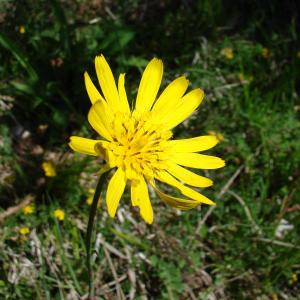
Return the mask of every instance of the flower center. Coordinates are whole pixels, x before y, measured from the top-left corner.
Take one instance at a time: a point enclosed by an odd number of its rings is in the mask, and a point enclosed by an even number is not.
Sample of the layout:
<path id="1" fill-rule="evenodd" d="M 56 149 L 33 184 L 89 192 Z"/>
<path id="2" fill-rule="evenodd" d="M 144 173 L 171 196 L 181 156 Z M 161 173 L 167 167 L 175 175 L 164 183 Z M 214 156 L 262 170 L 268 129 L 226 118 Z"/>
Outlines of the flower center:
<path id="1" fill-rule="evenodd" d="M 106 149 L 105 160 L 111 165 L 123 168 L 128 179 L 135 179 L 142 174 L 152 179 L 156 171 L 165 168 L 165 161 L 167 158 L 166 147 L 167 149 L 167 140 L 171 138 L 172 134 L 171 130 L 165 130 L 162 125 L 155 123 L 150 112 L 148 112 L 139 117 L 134 111 L 130 116 L 122 114 L 117 114 L 112 123 L 112 131 L 113 141 L 109 143 Z"/>

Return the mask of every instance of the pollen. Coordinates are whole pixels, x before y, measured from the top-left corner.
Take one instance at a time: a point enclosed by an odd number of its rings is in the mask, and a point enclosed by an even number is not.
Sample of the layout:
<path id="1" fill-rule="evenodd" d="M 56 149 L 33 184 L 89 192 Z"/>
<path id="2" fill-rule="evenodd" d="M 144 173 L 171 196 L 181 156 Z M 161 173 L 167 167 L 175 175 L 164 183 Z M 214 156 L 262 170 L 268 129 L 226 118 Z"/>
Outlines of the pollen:
<path id="1" fill-rule="evenodd" d="M 98 149 L 99 153 L 104 153 L 104 159 L 108 162 L 111 167 L 120 167 L 125 171 L 127 178 L 132 180 L 136 179 L 142 174 L 148 178 L 153 178 L 158 171 L 165 169 L 167 148 L 167 140 L 172 137 L 172 132 L 169 130 L 165 130 L 162 125 L 158 124 L 149 112 L 141 116 L 134 113 L 129 115 L 123 114 L 117 116 L 113 121 L 111 125 L 113 135 L 113 141 L 104 146 L 105 145 L 98 145 Z"/>

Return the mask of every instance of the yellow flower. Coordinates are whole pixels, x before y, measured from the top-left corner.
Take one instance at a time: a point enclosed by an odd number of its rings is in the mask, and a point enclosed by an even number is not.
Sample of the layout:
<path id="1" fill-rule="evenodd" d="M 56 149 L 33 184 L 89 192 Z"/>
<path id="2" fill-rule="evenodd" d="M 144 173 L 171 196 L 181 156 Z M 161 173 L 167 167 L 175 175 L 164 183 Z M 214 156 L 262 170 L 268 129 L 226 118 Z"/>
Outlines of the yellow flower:
<path id="1" fill-rule="evenodd" d="M 86 200 L 86 204 L 89 206 L 91 206 L 93 201 L 93 197 L 95 192 L 95 189 L 89 189 L 88 192 L 88 196 Z M 100 201 L 99 202 L 100 204 Z M 99 207 L 99 204 L 98 205 Z"/>
<path id="2" fill-rule="evenodd" d="M 295 273 L 293 273 L 291 277 L 291 281 L 292 283 L 296 283 L 298 280 L 298 275 Z"/>
<path id="3" fill-rule="evenodd" d="M 300 51 L 297 52 L 297 56 L 300 60 Z"/>
<path id="4" fill-rule="evenodd" d="M 95 189 L 89 189 L 87 195 L 88 193 L 88 196 L 86 200 L 86 204 L 89 206 L 91 206 L 93 201 L 93 197 L 95 192 Z M 100 201 L 99 202 L 100 204 Z M 98 205 L 99 207 L 99 204 Z"/>
<path id="5" fill-rule="evenodd" d="M 221 51 L 221 53 L 226 59 L 231 60 L 232 60 L 234 56 L 233 49 L 228 47 L 224 48 Z"/>
<path id="6" fill-rule="evenodd" d="M 109 215 L 114 217 L 127 182 L 130 182 L 131 200 L 132 206 L 138 206 L 142 218 L 148 223 L 153 223 L 153 212 L 149 196 L 147 183 L 149 183 L 163 201 L 176 208 L 184 210 L 192 209 L 202 203 L 215 206 L 214 202 L 184 184 L 196 187 L 207 187 L 213 184 L 212 180 L 194 173 L 184 167 L 204 169 L 215 169 L 223 167 L 225 163 L 222 159 L 212 156 L 195 153 L 210 149 L 218 143 L 218 139 L 214 136 L 202 136 L 193 138 L 177 140 L 171 140 L 173 128 L 190 116 L 200 105 L 204 97 L 204 92 L 200 89 L 194 89 L 185 95 L 189 82 L 184 76 L 180 77 L 171 82 L 157 99 L 157 94 L 163 77 L 163 64 L 161 60 L 155 58 L 150 61 L 144 72 L 139 86 L 135 106 L 131 111 L 127 98 L 125 88 L 125 74 L 120 74 L 117 87 L 110 67 L 102 54 L 95 59 L 96 72 L 103 95 L 103 97 L 97 89 L 86 72 L 85 81 L 87 92 L 92 103 L 88 116 L 89 123 L 103 139 L 95 140 L 72 136 L 69 145 L 75 151 L 95 156 L 100 156 L 106 163 L 102 170 L 103 173 L 109 169 L 117 168 L 109 183 L 106 194 L 106 202 Z M 168 195 L 161 191 L 157 185 L 156 181 L 168 184 L 176 188 L 188 198 L 184 199 Z"/>
<path id="7" fill-rule="evenodd" d="M 239 73 L 238 76 L 239 81 L 241 81 L 241 82 L 246 80 L 245 77 L 246 76 L 242 73 Z"/>
<path id="8" fill-rule="evenodd" d="M 261 55 L 266 59 L 270 58 L 272 54 L 271 53 L 270 49 L 266 48 L 262 48 Z"/>
<path id="9" fill-rule="evenodd" d="M 89 196 L 88 196 L 86 200 L 86 204 L 89 206 L 91 206 L 93 202 L 93 195 Z M 99 209 L 101 206 L 101 201 L 102 203 L 101 198 L 100 196 L 97 206 Z"/>
<path id="10" fill-rule="evenodd" d="M 60 209 L 56 209 L 53 214 L 55 218 L 59 220 L 59 221 L 63 221 L 65 217 L 65 215 L 64 211 Z"/>
<path id="11" fill-rule="evenodd" d="M 277 294 L 273 293 L 271 296 L 271 299 L 274 300 L 278 300 L 278 298 Z"/>
<path id="12" fill-rule="evenodd" d="M 25 27 L 26 26 L 21 25 L 19 28 L 19 32 L 20 34 L 24 34 L 26 32 Z"/>
<path id="13" fill-rule="evenodd" d="M 28 214 L 32 214 L 34 211 L 34 206 L 32 205 L 28 205 L 26 206 L 22 209 L 24 214 L 27 215 Z"/>
<path id="14" fill-rule="evenodd" d="M 95 191 L 95 189 L 89 189 L 88 192 L 88 196 L 86 200 L 86 204 L 89 206 L 91 206 L 93 202 L 93 198 Z M 98 208 L 101 207 L 101 197 L 98 202 L 97 208 L 98 206 Z"/>
<path id="15" fill-rule="evenodd" d="M 90 195 L 94 195 L 95 191 L 95 189 L 90 188 L 88 191 L 89 196 Z"/>
<path id="16" fill-rule="evenodd" d="M 27 227 L 22 227 L 19 229 L 19 233 L 24 236 L 29 234 L 30 233 L 30 229 Z"/>
<path id="17" fill-rule="evenodd" d="M 253 81 L 254 77 L 253 79 L 253 75 L 248 75 L 241 73 L 240 72 L 237 76 L 240 82 L 249 82 Z"/>
<path id="18" fill-rule="evenodd" d="M 44 169 L 45 176 L 50 177 L 55 177 L 56 175 L 56 170 L 54 164 L 51 162 L 43 162 L 42 165 L 43 171 Z"/>
<path id="19" fill-rule="evenodd" d="M 88 196 L 86 200 L 86 204 L 89 206 L 91 206 L 93 201 L 93 195 L 89 196 Z"/>
<path id="20" fill-rule="evenodd" d="M 220 142 L 224 140 L 224 137 L 221 133 L 213 131 L 208 131 L 208 134 L 211 136 L 215 136 L 218 140 Z"/>

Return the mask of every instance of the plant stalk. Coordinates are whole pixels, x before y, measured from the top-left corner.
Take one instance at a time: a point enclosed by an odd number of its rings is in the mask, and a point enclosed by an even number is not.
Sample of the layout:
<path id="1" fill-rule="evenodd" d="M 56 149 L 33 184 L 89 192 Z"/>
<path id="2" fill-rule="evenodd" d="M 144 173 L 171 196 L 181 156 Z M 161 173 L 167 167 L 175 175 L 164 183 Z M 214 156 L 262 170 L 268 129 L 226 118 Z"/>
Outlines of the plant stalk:
<path id="1" fill-rule="evenodd" d="M 87 255 L 86 258 L 86 264 L 88 272 L 89 288 L 88 299 L 90 300 L 94 299 L 94 295 L 93 276 L 91 261 L 91 242 L 93 230 L 95 216 L 96 216 L 98 204 L 101 192 L 104 184 L 108 176 L 109 172 L 108 170 L 100 175 L 94 196 L 89 215 L 88 228 L 87 226 L 86 238 L 85 242 Z"/>

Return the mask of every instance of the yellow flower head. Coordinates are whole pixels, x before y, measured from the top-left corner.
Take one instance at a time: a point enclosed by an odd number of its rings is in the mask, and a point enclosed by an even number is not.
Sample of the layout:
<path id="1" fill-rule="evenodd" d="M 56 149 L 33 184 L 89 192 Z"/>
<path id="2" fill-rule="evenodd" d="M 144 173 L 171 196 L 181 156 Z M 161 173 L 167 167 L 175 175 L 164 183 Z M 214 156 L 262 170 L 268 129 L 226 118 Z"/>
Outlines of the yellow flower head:
<path id="1" fill-rule="evenodd" d="M 238 75 L 238 79 L 242 82 L 243 81 L 245 81 L 245 75 L 243 73 L 239 73 Z"/>
<path id="2" fill-rule="evenodd" d="M 297 54 L 297 58 L 299 58 L 300 60 L 300 51 L 298 51 Z"/>
<path id="3" fill-rule="evenodd" d="M 89 189 L 87 195 L 88 193 L 88 196 L 86 200 L 86 204 L 89 206 L 91 206 L 93 201 L 93 197 L 95 192 L 95 189 Z M 100 201 L 99 202 L 100 204 Z"/>
<path id="4" fill-rule="evenodd" d="M 91 188 L 88 190 L 88 194 L 93 196 L 96 190 Z"/>
<path id="5" fill-rule="evenodd" d="M 224 48 L 221 51 L 221 53 L 226 59 L 231 60 L 233 59 L 234 55 L 233 49 L 228 47 Z"/>
<path id="6" fill-rule="evenodd" d="M 30 233 L 30 229 L 27 227 L 22 227 L 19 229 L 19 233 L 24 236 L 29 234 Z"/>
<path id="7" fill-rule="evenodd" d="M 86 200 L 86 204 L 89 206 L 91 206 L 93 202 L 93 195 L 89 196 L 88 196 Z M 101 206 L 101 201 L 102 203 L 101 196 L 98 201 L 97 207 L 100 208 Z"/>
<path id="8" fill-rule="evenodd" d="M 117 86 L 111 70 L 103 55 L 95 58 L 96 71 L 103 96 L 97 89 L 86 72 L 85 79 L 86 88 L 92 104 L 88 117 L 89 122 L 103 139 L 93 140 L 75 136 L 71 136 L 69 145 L 75 151 L 95 156 L 99 156 L 106 162 L 103 171 L 113 168 L 117 168 L 109 183 L 106 194 L 106 202 L 109 215 L 114 217 L 127 182 L 131 185 L 131 202 L 133 206 L 138 206 L 142 217 L 147 223 L 153 223 L 153 212 L 149 196 L 147 183 L 151 185 L 161 199 L 166 203 L 176 208 L 184 210 L 191 209 L 202 203 L 214 205 L 214 202 L 187 186 L 200 187 L 207 187 L 212 185 L 212 180 L 194 173 L 184 167 L 203 169 L 214 169 L 223 167 L 225 163 L 222 159 L 212 156 L 196 153 L 212 148 L 219 142 L 215 136 L 202 136 L 188 139 L 172 140 L 172 129 L 191 115 L 200 105 L 204 97 L 204 92 L 198 88 L 186 93 L 189 82 L 185 77 L 179 77 L 170 83 L 162 93 L 157 97 L 163 74 L 163 64 L 161 60 L 155 58 L 150 61 L 144 72 L 140 83 L 134 108 L 130 109 L 125 90 L 125 74 L 120 74 Z M 185 199 L 168 195 L 161 191 L 157 185 L 157 181 L 173 186 L 183 195 Z"/>
<path id="9" fill-rule="evenodd" d="M 293 273 L 291 277 L 291 283 L 293 283 L 293 284 L 297 282 L 298 282 L 298 275 L 295 273 Z"/>
<path id="10" fill-rule="evenodd" d="M 269 59 L 271 56 L 272 55 L 270 49 L 266 48 L 262 48 L 261 54 L 265 59 Z"/>
<path id="11" fill-rule="evenodd" d="M 45 176 L 50 177 L 55 177 L 56 175 L 56 170 L 54 164 L 51 162 L 43 162 L 42 165 L 43 171 L 44 169 Z"/>
<path id="12" fill-rule="evenodd" d="M 21 25 L 19 28 L 19 32 L 20 34 L 24 34 L 26 31 L 25 26 Z"/>
<path id="13" fill-rule="evenodd" d="M 88 197 L 86 199 L 86 204 L 89 206 L 91 206 L 93 202 L 94 192 L 95 194 L 95 189 L 89 189 L 88 192 Z M 98 208 L 101 207 L 101 201 L 102 203 L 101 197 L 98 201 L 98 205 L 97 206 Z"/>
<path id="14" fill-rule="evenodd" d="M 271 296 L 271 299 L 274 300 L 278 300 L 278 298 L 277 294 L 273 293 Z"/>
<path id="15" fill-rule="evenodd" d="M 55 218 L 59 220 L 59 221 L 63 221 L 65 217 L 65 215 L 64 211 L 60 209 L 56 209 L 53 214 Z"/>
<path id="16" fill-rule="evenodd" d="M 239 81 L 242 82 L 252 82 L 254 78 L 253 75 L 248 75 L 241 73 L 239 73 L 238 76 Z"/>
<path id="17" fill-rule="evenodd" d="M 28 205 L 26 206 L 22 209 L 22 210 L 25 215 L 30 214 L 32 214 L 34 211 L 34 206 L 32 205 Z"/>
<path id="18" fill-rule="evenodd" d="M 86 200 L 86 204 L 89 206 L 91 206 L 93 201 L 93 196 L 88 196 Z"/>

